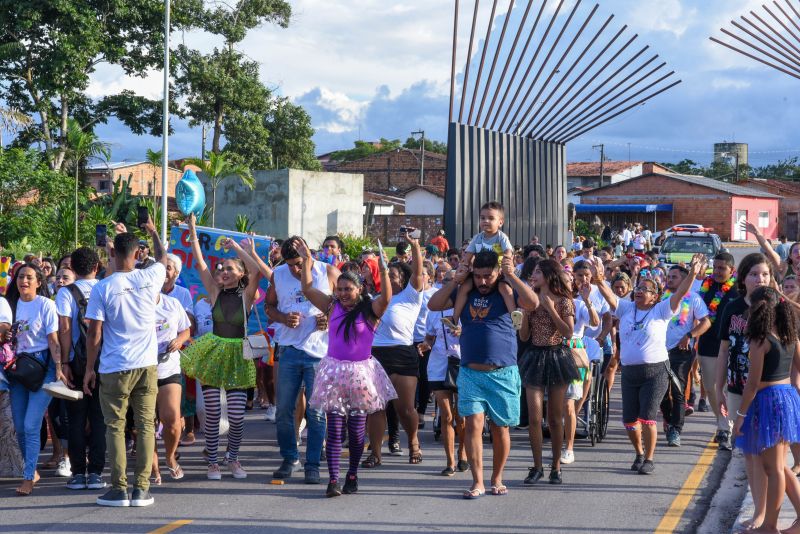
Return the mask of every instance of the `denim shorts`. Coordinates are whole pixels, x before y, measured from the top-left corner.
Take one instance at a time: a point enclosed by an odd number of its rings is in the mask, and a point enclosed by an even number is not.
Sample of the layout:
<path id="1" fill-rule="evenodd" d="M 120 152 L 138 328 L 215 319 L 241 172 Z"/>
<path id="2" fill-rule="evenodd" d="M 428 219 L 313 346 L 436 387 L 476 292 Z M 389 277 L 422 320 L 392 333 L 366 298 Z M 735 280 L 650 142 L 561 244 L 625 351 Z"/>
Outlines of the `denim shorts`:
<path id="1" fill-rule="evenodd" d="M 496 426 L 514 426 L 519 424 L 520 414 L 520 404 L 521 380 L 517 366 L 513 365 L 489 371 L 478 371 L 465 366 L 461 366 L 457 381 L 459 395 L 458 400 L 458 411 L 460 416 L 468 416 L 486 412 Z"/>

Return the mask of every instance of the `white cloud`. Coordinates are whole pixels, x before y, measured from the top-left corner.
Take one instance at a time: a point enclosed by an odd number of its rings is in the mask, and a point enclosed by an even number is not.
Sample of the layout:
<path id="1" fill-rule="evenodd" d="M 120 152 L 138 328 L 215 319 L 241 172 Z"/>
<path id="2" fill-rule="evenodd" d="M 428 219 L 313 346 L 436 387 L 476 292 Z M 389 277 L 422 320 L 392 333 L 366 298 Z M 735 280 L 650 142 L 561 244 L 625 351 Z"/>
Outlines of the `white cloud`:
<path id="1" fill-rule="evenodd" d="M 651 31 L 672 33 L 676 38 L 682 37 L 696 19 L 699 11 L 695 8 L 686 8 L 680 0 L 636 1 L 628 17 L 632 23 L 633 31 Z"/>
<path id="2" fill-rule="evenodd" d="M 724 77 L 717 77 L 712 80 L 711 86 L 715 89 L 742 89 L 749 88 L 752 84 L 748 81 L 743 80 Z"/>

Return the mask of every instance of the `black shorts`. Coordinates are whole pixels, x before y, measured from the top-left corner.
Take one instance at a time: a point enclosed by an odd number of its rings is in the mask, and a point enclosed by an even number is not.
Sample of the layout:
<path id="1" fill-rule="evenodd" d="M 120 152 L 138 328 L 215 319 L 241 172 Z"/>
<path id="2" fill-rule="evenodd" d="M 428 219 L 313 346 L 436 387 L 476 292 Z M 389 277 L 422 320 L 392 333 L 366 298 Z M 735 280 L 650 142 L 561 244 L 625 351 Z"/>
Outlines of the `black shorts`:
<path id="1" fill-rule="evenodd" d="M 181 374 L 177 373 L 167 377 L 163 379 L 157 379 L 157 387 L 159 388 L 166 385 L 171 384 L 181 384 Z"/>
<path id="2" fill-rule="evenodd" d="M 372 347 L 372 353 L 384 369 L 387 375 L 413 376 L 419 379 L 419 354 L 413 345 L 406 346 L 401 345 L 397 346 Z"/>
<path id="3" fill-rule="evenodd" d="M 428 381 L 428 386 L 431 391 L 446 391 L 450 393 L 457 393 L 453 389 L 446 386 L 444 381 Z"/>

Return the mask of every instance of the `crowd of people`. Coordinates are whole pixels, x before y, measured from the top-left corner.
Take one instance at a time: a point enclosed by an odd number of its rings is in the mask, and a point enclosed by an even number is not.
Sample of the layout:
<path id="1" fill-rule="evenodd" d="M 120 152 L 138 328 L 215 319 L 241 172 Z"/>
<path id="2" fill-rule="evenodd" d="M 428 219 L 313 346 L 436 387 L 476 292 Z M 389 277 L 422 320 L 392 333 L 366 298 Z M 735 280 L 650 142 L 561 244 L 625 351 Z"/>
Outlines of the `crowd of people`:
<path id="1" fill-rule="evenodd" d="M 513 428 L 528 430 L 533 464 L 523 482 L 561 484 L 567 479 L 562 468 L 577 461 L 574 448 L 576 425 L 591 390 L 592 369 L 598 366 L 610 390 L 620 372 L 623 424 L 633 448 L 631 471 L 653 475 L 661 420 L 665 445 L 679 448 L 687 417 L 695 411 L 713 411 L 720 450 L 742 449 L 756 507 L 748 527 L 773 532 L 785 492 L 800 516 L 800 396 L 800 351 L 798 344 L 800 243 L 773 248 L 753 225 L 745 225 L 763 248 L 738 262 L 727 252 L 708 258 L 698 254 L 685 264 L 663 265 L 658 259 L 649 227 L 631 224 L 596 237 L 576 236 L 571 244 L 542 245 L 536 236 L 525 247 L 515 247 L 504 232 L 504 206 L 490 201 L 480 208 L 480 232 L 454 249 L 440 230 L 424 247 L 413 228 L 403 228 L 393 251 L 365 249 L 359 258 L 346 258 L 340 238 L 330 235 L 316 251 L 299 235 L 277 242 L 267 263 L 257 255 L 253 239 L 222 243 L 237 256 L 208 265 L 199 244 L 193 216 L 187 220 L 194 264 L 206 293 L 196 301 L 178 282 L 182 261 L 166 250 L 150 221 L 142 227 L 150 241 L 142 240 L 119 223 L 104 252 L 82 246 L 57 262 L 30 256 L 13 266 L 6 298 L 0 298 L 0 359 L 0 469 L 21 474 L 18 495 L 30 495 L 39 477 L 37 465 L 44 438 L 53 439 L 53 462 L 69 489 L 106 489 L 106 464 L 111 486 L 96 502 L 108 506 L 146 506 L 154 502 L 149 485 L 162 483 L 156 433 L 163 443 L 163 463 L 171 481 L 184 478 L 177 451 L 202 431 L 208 480 L 221 480 L 224 466 L 234 479 L 248 477 L 240 458 L 246 410 L 256 402 L 276 426 L 281 463 L 271 476 L 288 480 L 300 466 L 300 433 L 305 429 L 304 483 L 321 484 L 320 464 L 327 462 L 327 497 L 358 492 L 359 470 L 380 469 L 386 431 L 388 455 L 404 455 L 400 429 L 404 430 L 409 464 L 424 462 L 419 433 L 433 398 L 446 459 L 441 476 L 471 470 L 473 484 L 462 493 L 465 499 L 508 494 L 503 475 Z M 256 361 L 244 357 L 243 343 L 261 279 L 270 281 L 263 305 L 273 352 Z M 492 467 L 489 483 L 484 482 L 483 433 L 491 433 Z M 545 473 L 543 427 L 550 434 L 551 464 Z M 349 449 L 348 468 L 342 478 L 340 464 L 344 443 Z M 220 451 L 221 419 L 228 425 L 225 452 Z M 127 481 L 126 464 L 135 453 L 134 482 Z M 197 401 L 202 401 L 203 418 L 196 427 Z M 794 454 L 794 465 L 784 465 L 788 449 Z"/>

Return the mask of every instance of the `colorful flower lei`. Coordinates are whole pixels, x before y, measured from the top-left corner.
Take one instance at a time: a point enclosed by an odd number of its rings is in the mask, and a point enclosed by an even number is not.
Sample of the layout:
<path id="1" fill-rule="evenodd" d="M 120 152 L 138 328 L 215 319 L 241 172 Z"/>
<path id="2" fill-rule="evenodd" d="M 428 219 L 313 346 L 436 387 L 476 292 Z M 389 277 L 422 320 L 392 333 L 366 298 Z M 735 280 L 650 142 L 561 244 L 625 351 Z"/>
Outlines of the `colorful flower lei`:
<path id="1" fill-rule="evenodd" d="M 726 293 L 732 288 L 735 283 L 736 277 L 734 273 L 717 291 L 708 306 L 710 322 L 714 323 L 719 304 Z M 703 282 L 698 292 L 702 295 L 707 294 L 714 283 L 713 276 L 708 276 Z"/>
<path id="2" fill-rule="evenodd" d="M 687 324 L 690 310 L 691 292 L 688 292 L 681 300 L 678 314 L 672 318 L 673 322 L 681 326 L 685 325 Z M 672 293 L 670 290 L 666 290 L 662 296 L 662 301 L 671 297 Z"/>

